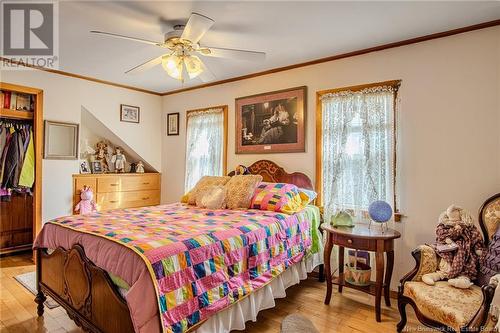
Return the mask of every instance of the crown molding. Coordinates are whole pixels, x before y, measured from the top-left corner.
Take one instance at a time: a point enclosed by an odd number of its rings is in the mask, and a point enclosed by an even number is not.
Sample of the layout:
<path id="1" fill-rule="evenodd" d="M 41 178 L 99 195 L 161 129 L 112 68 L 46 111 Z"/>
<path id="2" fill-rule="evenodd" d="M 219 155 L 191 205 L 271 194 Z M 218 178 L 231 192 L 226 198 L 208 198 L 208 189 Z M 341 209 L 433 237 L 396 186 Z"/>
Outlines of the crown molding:
<path id="1" fill-rule="evenodd" d="M 122 84 L 96 78 L 73 73 L 44 67 L 27 64 L 23 62 L 13 60 L 9 58 L 0 56 L 0 61 L 4 62 L 5 61 L 21 66 L 55 74 L 66 76 L 70 77 L 89 81 L 112 86 L 122 88 L 155 95 L 160 96 L 164 93 L 154 91 L 132 86 Z"/>
<path id="2" fill-rule="evenodd" d="M 281 72 L 307 66 L 314 65 L 337 60 L 356 56 L 398 47 L 446 37 L 467 32 L 488 28 L 500 25 L 500 19 L 469 26 L 431 34 L 404 40 L 381 45 L 341 54 L 317 59 L 305 62 L 275 68 L 250 74 L 240 76 L 212 82 L 185 88 L 165 92 L 161 95 L 166 96 L 209 87 L 233 82 Z"/>
<path id="3" fill-rule="evenodd" d="M 160 92 L 150 90 L 113 82 L 79 74 L 32 65 L 17 61 L 14 61 L 6 57 L 0 57 L 0 61 L 8 61 L 18 65 L 51 73 L 75 78 L 112 86 L 131 90 L 158 96 L 166 96 L 228 83 L 254 78 L 294 69 L 323 63 L 356 56 L 398 47 L 427 41 L 492 27 L 500 25 L 500 19 L 473 25 L 417 37 L 395 42 L 345 53 L 312 60 L 304 62 L 271 69 L 235 77 L 194 86 L 170 91 Z"/>

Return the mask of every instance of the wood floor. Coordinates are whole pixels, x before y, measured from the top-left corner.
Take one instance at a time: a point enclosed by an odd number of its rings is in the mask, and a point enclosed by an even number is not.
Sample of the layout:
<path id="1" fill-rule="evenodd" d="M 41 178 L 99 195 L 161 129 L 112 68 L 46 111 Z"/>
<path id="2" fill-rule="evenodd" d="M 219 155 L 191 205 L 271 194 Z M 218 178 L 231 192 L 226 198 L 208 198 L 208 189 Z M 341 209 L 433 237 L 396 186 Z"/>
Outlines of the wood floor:
<path id="1" fill-rule="evenodd" d="M 256 333 L 279 332 L 281 320 L 289 314 L 298 312 L 311 319 L 320 332 L 350 333 L 358 332 L 375 333 L 395 332 L 395 326 L 399 319 L 395 299 L 391 308 L 383 307 L 381 324 L 375 321 L 374 310 L 372 306 L 373 298 L 360 292 L 345 289 L 342 295 L 334 292 L 329 306 L 322 304 L 326 286 L 313 279 L 309 279 L 287 289 L 287 298 L 276 300 L 277 306 L 272 309 L 259 312 L 257 323 L 248 322 L 245 332 Z M 69 318 L 61 307 L 53 309 L 46 309 L 44 316 L 39 319 L 36 315 L 36 305 L 33 300 L 34 296 L 16 281 L 13 277 L 17 275 L 35 270 L 30 254 L 0 258 L 0 332 L 48 332 L 52 333 L 73 332 L 82 332 Z M 409 323 L 407 327 L 409 331 L 431 331 L 418 325 L 411 309 L 409 315 Z"/>

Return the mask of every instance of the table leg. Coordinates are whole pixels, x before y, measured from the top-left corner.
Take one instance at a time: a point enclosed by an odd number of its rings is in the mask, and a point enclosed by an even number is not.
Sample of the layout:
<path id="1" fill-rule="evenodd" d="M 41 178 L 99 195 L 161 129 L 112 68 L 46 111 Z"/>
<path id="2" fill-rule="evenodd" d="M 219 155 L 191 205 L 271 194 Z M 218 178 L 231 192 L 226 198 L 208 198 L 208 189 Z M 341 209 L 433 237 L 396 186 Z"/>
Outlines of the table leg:
<path id="1" fill-rule="evenodd" d="M 394 252 L 393 250 L 386 252 L 387 260 L 387 265 L 385 274 L 384 289 L 384 294 L 385 302 L 386 306 L 390 307 L 391 306 L 390 299 L 390 284 L 392 276 L 394 261 Z"/>
<path id="2" fill-rule="evenodd" d="M 375 254 L 376 258 L 376 288 L 375 301 L 376 319 L 377 323 L 381 321 L 381 299 L 383 286 L 384 270 L 384 254 L 383 250 L 379 249 L 377 245 L 377 250 Z"/>
<path id="3" fill-rule="evenodd" d="M 338 257 L 339 278 L 338 292 L 341 293 L 342 293 L 344 281 L 344 248 L 343 246 L 339 246 Z"/>
<path id="4" fill-rule="evenodd" d="M 324 264 L 320 264 L 318 267 L 319 274 L 318 279 L 319 282 L 323 282 L 325 281 L 324 270 Z"/>
<path id="5" fill-rule="evenodd" d="M 330 263 L 331 254 L 333 246 L 333 237 L 331 233 L 327 233 L 327 239 L 324 252 L 324 267 L 326 275 L 327 292 L 325 297 L 324 304 L 328 305 L 330 301 L 332 292 L 332 274 L 331 270 Z"/>

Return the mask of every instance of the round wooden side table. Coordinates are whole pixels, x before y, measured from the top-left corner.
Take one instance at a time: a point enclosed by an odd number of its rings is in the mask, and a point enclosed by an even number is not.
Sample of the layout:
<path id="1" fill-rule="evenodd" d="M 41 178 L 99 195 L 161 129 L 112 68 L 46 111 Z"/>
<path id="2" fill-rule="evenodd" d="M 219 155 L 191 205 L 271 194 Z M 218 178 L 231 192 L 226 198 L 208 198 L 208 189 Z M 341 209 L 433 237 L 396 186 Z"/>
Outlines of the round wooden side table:
<path id="1" fill-rule="evenodd" d="M 390 306 L 390 284 L 394 262 L 394 239 L 400 238 L 401 234 L 397 231 L 389 228 L 382 230 L 380 225 L 372 223 L 370 228 L 368 224 L 357 223 L 354 227 L 334 227 L 326 223 L 322 223 L 321 228 L 327 234 L 327 238 L 324 255 L 324 262 L 326 274 L 327 291 L 324 303 L 328 305 L 331 298 L 333 284 L 338 285 L 338 290 L 340 294 L 344 286 L 365 292 L 375 296 L 375 309 L 377 322 L 381 322 L 381 298 L 383 293 L 386 306 Z M 371 282 L 369 286 L 359 286 L 347 283 L 344 279 L 344 247 L 359 250 L 370 251 L 375 252 L 376 264 L 376 280 Z M 332 274 L 330 264 L 331 253 L 334 245 L 339 246 L 339 276 L 332 278 Z M 387 261 L 387 266 L 384 270 L 384 253 L 386 253 Z"/>

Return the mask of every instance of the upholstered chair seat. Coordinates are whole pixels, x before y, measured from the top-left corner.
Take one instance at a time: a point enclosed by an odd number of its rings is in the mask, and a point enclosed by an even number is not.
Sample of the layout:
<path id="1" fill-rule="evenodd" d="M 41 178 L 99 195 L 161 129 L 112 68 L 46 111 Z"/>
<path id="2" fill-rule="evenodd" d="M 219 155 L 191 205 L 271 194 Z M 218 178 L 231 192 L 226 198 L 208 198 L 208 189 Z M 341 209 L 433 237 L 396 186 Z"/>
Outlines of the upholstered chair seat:
<path id="1" fill-rule="evenodd" d="M 483 295 L 480 287 L 474 285 L 468 289 L 459 289 L 452 286 L 445 281 L 438 281 L 435 286 L 430 286 L 420 281 L 410 281 L 405 284 L 404 295 L 412 299 L 415 303 L 422 314 L 427 317 L 431 318 L 452 328 L 457 332 L 460 332 L 460 328 L 467 325 L 472 319 L 481 305 L 483 300 Z"/>

